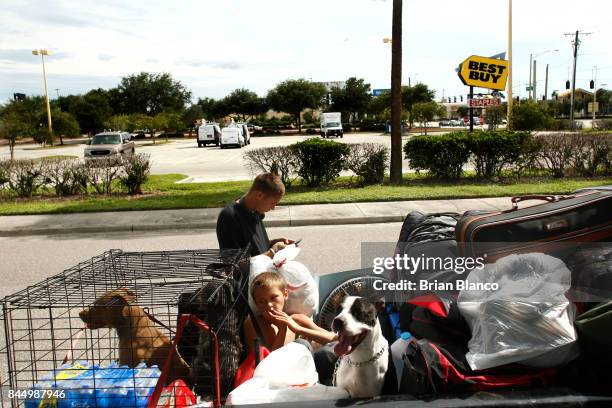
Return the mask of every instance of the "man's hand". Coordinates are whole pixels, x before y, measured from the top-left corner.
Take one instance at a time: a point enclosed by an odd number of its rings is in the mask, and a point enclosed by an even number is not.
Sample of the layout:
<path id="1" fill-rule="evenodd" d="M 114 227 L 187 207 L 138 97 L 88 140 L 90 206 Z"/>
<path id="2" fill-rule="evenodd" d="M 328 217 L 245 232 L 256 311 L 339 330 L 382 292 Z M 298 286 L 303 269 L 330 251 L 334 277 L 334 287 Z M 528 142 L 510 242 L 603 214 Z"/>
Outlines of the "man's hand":
<path id="1" fill-rule="evenodd" d="M 282 242 L 276 242 L 276 243 L 271 246 L 273 247 L 271 247 L 274 252 L 275 253 L 276 253 L 285 248 L 286 246 L 287 245 Z"/>
<path id="2" fill-rule="evenodd" d="M 274 239 L 270 241 L 270 242 L 272 246 L 276 244 L 277 243 L 281 242 L 286 245 L 289 245 L 295 242 L 294 240 L 288 238 L 282 237 L 280 238 Z"/>

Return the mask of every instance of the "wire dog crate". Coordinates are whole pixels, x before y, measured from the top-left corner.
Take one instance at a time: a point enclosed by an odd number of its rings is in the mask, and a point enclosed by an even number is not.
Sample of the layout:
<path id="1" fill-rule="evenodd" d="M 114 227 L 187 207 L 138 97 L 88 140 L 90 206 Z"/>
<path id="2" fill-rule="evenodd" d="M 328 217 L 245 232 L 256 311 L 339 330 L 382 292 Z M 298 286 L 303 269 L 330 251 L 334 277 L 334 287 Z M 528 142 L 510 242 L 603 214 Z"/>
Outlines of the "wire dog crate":
<path id="1" fill-rule="evenodd" d="M 191 313 L 206 323 L 211 330 L 203 333 L 194 323 L 188 324 L 177 347 L 181 356 L 172 360 L 168 380 L 181 379 L 204 399 L 217 405 L 228 393 L 243 350 L 240 338 L 240 328 L 248 310 L 246 299 L 248 276 L 248 248 L 244 251 L 205 250 L 158 252 L 127 252 L 111 250 L 3 299 L 0 326 L 0 407 L 78 406 L 83 407 L 147 407 L 148 398 L 158 381 L 175 333 L 180 314 Z M 148 364 L 137 366 L 139 361 L 144 361 Z"/>

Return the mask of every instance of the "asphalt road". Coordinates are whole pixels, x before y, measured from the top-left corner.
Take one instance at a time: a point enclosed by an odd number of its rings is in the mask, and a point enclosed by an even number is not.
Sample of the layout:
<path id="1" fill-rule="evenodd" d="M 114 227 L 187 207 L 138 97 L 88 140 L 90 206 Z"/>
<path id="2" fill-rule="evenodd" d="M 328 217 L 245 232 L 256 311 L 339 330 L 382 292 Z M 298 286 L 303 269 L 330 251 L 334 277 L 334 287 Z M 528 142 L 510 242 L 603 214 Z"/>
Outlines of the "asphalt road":
<path id="1" fill-rule="evenodd" d="M 142 141 L 137 141 L 136 153 L 147 153 L 151 155 L 153 174 L 161 174 L 180 173 L 192 177 L 191 181 L 202 182 L 252 179 L 253 175 L 241 155 L 246 151 L 262 147 L 284 146 L 313 137 L 319 137 L 314 135 L 295 136 L 252 137 L 252 143 L 242 148 L 231 148 L 223 149 L 210 145 L 206 147 L 198 148 L 195 139 L 179 140 L 171 140 L 171 143 L 165 144 L 142 146 L 142 144 L 150 144 L 150 140 Z M 83 158 L 84 144 L 76 144 L 63 147 L 42 148 L 38 145 L 16 145 L 15 158 L 36 158 L 55 155 L 72 155 Z M 330 139 L 345 143 L 352 143 L 373 142 L 383 144 L 390 148 L 390 136 L 377 133 L 360 133 L 358 134 L 347 134 L 341 139 Z M 7 158 L 10 154 L 8 146 L 1 146 L 0 151 L 0 158 Z M 404 160 L 403 168 L 408 170 L 408 163 Z"/>
<path id="2" fill-rule="evenodd" d="M 18 291 L 89 259 L 110 249 L 122 249 L 126 251 L 153 251 L 212 248 L 218 248 L 215 231 L 211 230 L 202 230 L 193 232 L 173 231 L 142 233 L 126 233 L 48 236 L 8 237 L 0 237 L 1 258 L 0 267 L 0 298 Z M 322 275 L 361 267 L 361 245 L 365 242 L 396 242 L 401 227 L 400 223 L 382 224 L 269 228 L 268 233 L 271 238 L 284 236 L 294 239 L 303 238 L 301 245 L 302 251 L 298 259 L 317 275 Z"/>

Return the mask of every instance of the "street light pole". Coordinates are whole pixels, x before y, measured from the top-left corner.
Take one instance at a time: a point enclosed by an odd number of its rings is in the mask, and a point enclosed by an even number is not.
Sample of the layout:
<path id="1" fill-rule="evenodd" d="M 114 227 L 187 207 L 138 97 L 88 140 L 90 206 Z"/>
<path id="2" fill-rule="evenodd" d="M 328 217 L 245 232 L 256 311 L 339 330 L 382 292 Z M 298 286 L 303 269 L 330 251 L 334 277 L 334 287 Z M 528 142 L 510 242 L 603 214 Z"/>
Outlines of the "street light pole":
<path id="1" fill-rule="evenodd" d="M 528 99 L 531 100 L 532 98 L 532 74 L 533 56 L 534 55 L 530 54 L 530 58 L 529 75 L 529 95 Z"/>
<path id="2" fill-rule="evenodd" d="M 43 74 L 45 93 L 45 100 L 47 113 L 48 125 L 48 129 L 51 140 L 51 145 L 53 145 L 53 138 L 52 123 L 50 106 L 48 92 L 48 87 L 46 75 L 46 72 L 44 56 L 47 55 L 47 56 L 51 54 L 48 51 L 44 49 L 34 50 L 32 52 L 33 55 L 40 55 L 41 57 L 43 70 Z M 63 142 L 60 135 L 60 141 L 63 146 Z"/>
<path id="3" fill-rule="evenodd" d="M 537 62 L 537 58 L 542 55 L 546 54 L 550 52 L 558 52 L 558 49 L 551 49 L 549 50 L 543 51 L 533 55 L 533 79 L 530 83 L 530 88 L 533 92 L 533 99 L 538 103 L 537 88 L 537 76 L 536 72 Z M 546 82 L 548 79 L 548 66 L 547 64 L 546 73 Z M 545 95 L 547 95 L 546 88 L 547 90 L 547 81 L 545 87 Z"/>

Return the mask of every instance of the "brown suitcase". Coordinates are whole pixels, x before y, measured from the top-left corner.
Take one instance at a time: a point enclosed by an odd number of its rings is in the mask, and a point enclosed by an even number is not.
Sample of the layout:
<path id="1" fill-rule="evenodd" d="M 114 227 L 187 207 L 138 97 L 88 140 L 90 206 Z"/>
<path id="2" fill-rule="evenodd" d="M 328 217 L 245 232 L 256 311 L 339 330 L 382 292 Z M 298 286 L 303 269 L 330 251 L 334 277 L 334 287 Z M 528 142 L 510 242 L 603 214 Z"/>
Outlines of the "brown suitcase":
<path id="1" fill-rule="evenodd" d="M 572 195 L 560 196 L 524 196 L 512 198 L 513 207 L 509 210 L 484 214 L 468 215 L 459 220 L 456 227 L 456 236 L 460 252 L 465 256 L 485 256 L 490 263 L 501 257 L 514 253 L 536 252 L 553 253 L 569 247 L 575 247 L 578 243 L 612 241 L 612 190 L 600 189 L 596 190 L 583 190 Z M 519 209 L 517 203 L 529 200 L 543 200 L 545 203 Z"/>

